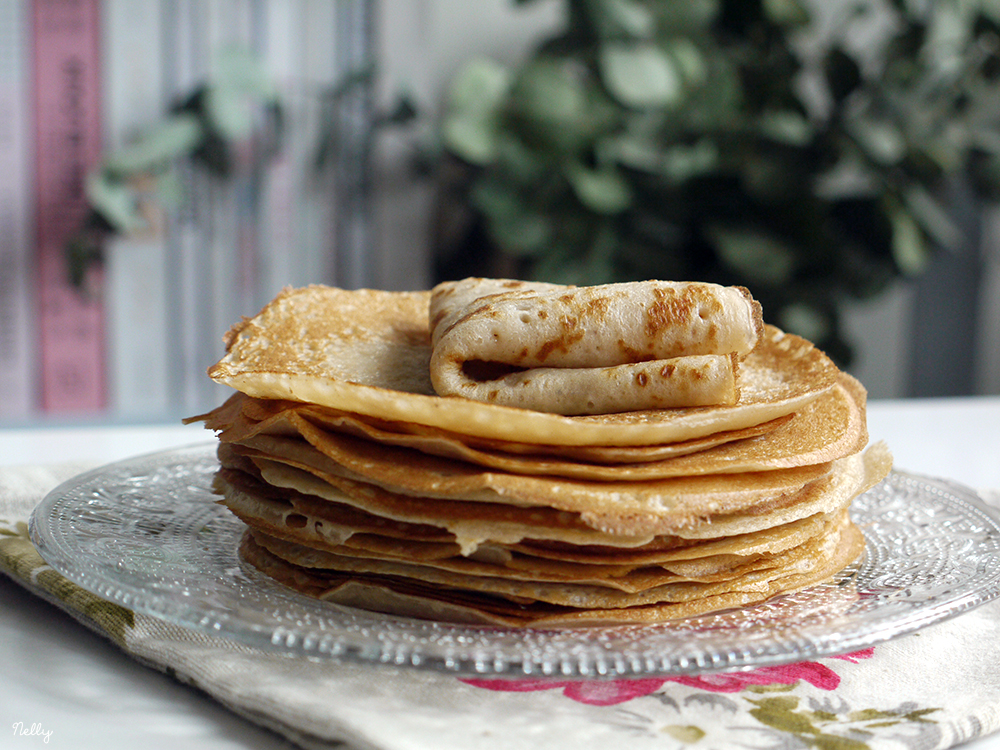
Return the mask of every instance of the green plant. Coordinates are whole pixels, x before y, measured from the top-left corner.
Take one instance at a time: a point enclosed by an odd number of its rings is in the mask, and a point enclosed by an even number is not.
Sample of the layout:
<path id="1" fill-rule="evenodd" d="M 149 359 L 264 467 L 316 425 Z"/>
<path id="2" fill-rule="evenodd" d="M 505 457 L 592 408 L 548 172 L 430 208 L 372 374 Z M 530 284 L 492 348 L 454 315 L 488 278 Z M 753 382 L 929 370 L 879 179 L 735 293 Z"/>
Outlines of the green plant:
<path id="1" fill-rule="evenodd" d="M 225 180 L 234 175 L 237 145 L 256 135 L 259 141 L 254 162 L 263 162 L 276 152 L 282 128 L 282 111 L 276 89 L 256 60 L 245 51 L 233 48 L 220 55 L 213 75 L 170 109 L 165 117 L 122 148 L 108 153 L 87 176 L 84 188 L 89 209 L 81 227 L 68 241 L 66 250 L 71 281 L 78 287 L 83 286 L 89 266 L 102 262 L 104 244 L 108 236 L 159 231 L 154 225 L 158 207 L 175 205 L 183 194 L 177 168 L 181 161 L 188 160 L 218 179 Z M 259 128 L 261 112 L 265 117 L 267 127 Z"/>
<path id="2" fill-rule="evenodd" d="M 102 262 L 104 245 L 109 236 L 160 231 L 155 225 L 161 212 L 179 205 L 183 192 L 177 168 L 185 161 L 223 183 L 244 172 L 256 173 L 284 145 L 284 110 L 278 90 L 258 61 L 244 50 L 233 47 L 220 56 L 212 76 L 176 103 L 163 118 L 125 146 L 106 155 L 88 175 L 84 189 L 89 208 L 81 227 L 70 239 L 66 248 L 71 282 L 80 289 L 84 284 L 88 268 Z M 417 115 L 410 97 L 399 94 L 386 112 L 372 110 L 363 114 L 360 123 L 366 125 L 361 143 L 344 143 L 344 107 L 368 97 L 378 72 L 373 62 L 349 72 L 331 85 L 311 92 L 320 108 L 320 129 L 311 166 L 316 176 L 332 170 L 345 149 L 359 149 L 355 158 L 366 162 L 376 133 L 385 128 L 408 125 Z M 239 147 L 253 140 L 253 150 Z M 356 109 L 348 114 L 357 121 Z M 236 154 L 242 149 L 242 161 Z"/>
<path id="3" fill-rule="evenodd" d="M 599 283 L 637 278 L 698 279 L 749 286 L 773 322 L 811 338 L 844 363 L 851 350 L 839 329 L 843 300 L 873 298 L 897 278 L 918 274 L 935 248 L 958 248 L 964 239 L 948 205 L 955 184 L 968 186 L 977 200 L 994 200 L 1000 184 L 1000 85 L 1000 5 L 983 0 L 888 0 L 881 4 L 844 0 L 830 17 L 819 19 L 797 0 L 565 0 L 565 24 L 513 71 L 483 59 L 470 62 L 453 82 L 440 133 L 452 176 L 446 189 L 480 221 L 440 250 L 444 269 L 461 249 L 475 256 L 485 243 L 513 261 L 522 275 L 569 283 Z"/>

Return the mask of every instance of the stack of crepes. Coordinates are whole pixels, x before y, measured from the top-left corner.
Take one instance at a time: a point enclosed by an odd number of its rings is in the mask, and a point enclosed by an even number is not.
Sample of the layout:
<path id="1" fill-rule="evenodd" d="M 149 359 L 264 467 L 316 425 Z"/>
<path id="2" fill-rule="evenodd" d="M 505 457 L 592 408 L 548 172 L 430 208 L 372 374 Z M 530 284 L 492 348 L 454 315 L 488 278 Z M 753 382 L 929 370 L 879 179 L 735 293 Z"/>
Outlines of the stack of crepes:
<path id="1" fill-rule="evenodd" d="M 237 391 L 223 406 L 197 418 L 218 433 L 220 466 L 214 486 L 224 502 L 248 527 L 241 549 L 243 560 L 301 592 L 336 603 L 399 615 L 496 626 L 567 627 L 656 622 L 751 604 L 829 579 L 858 559 L 865 542 L 847 512 L 853 499 L 887 475 L 892 459 L 882 443 L 866 448 L 865 390 L 810 343 L 762 323 L 760 307 L 745 290 L 698 283 L 645 282 L 589 287 L 570 287 L 470 278 L 422 292 L 351 291 L 319 286 L 284 291 L 255 317 L 236 325 L 227 337 L 227 353 L 208 373 Z"/>

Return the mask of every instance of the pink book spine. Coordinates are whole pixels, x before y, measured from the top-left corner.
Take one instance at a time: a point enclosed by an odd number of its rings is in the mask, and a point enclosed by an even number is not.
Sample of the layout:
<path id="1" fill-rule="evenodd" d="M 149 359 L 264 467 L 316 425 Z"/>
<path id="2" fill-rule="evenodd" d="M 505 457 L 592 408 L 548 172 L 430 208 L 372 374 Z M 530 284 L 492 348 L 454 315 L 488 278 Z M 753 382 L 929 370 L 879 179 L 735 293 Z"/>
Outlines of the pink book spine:
<path id="1" fill-rule="evenodd" d="M 95 412 L 104 408 L 107 400 L 103 306 L 99 298 L 100 278 L 88 284 L 89 292 L 78 291 L 69 283 L 65 250 L 67 241 L 80 226 L 88 210 L 84 196 L 84 178 L 101 156 L 100 0 L 34 0 L 32 8 L 36 209 L 37 225 L 40 387 L 42 409 L 51 412 Z"/>

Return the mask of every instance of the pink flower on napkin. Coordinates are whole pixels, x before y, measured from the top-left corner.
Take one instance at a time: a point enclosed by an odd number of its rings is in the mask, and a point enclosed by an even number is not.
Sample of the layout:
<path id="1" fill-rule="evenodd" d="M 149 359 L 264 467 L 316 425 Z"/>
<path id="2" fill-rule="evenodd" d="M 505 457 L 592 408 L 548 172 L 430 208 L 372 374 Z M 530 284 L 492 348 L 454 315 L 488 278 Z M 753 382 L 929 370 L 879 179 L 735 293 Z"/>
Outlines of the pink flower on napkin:
<path id="1" fill-rule="evenodd" d="M 496 691 L 525 692 L 562 688 L 565 696 L 573 700 L 590 705 L 606 706 L 621 703 L 656 692 L 667 680 L 663 678 L 646 678 L 642 679 L 597 681 L 578 680 L 570 681 L 558 681 L 543 679 L 511 680 L 501 679 L 462 679 L 461 681 L 472 686 Z"/>
<path id="2" fill-rule="evenodd" d="M 653 678 L 595 681 L 580 680 L 562 681 L 539 679 L 514 680 L 506 679 L 465 679 L 461 681 L 472 686 L 495 691 L 526 692 L 561 688 L 566 697 L 585 704 L 603 706 L 618 704 L 656 692 L 668 681 L 711 692 L 724 693 L 738 692 L 749 686 L 782 684 L 790 685 L 800 681 L 805 681 L 822 690 L 835 690 L 841 681 L 838 674 L 819 662 L 801 662 L 796 664 L 763 667 L 748 671 L 664 678 Z M 854 663 L 874 656 L 874 647 L 853 653 L 834 657 Z"/>

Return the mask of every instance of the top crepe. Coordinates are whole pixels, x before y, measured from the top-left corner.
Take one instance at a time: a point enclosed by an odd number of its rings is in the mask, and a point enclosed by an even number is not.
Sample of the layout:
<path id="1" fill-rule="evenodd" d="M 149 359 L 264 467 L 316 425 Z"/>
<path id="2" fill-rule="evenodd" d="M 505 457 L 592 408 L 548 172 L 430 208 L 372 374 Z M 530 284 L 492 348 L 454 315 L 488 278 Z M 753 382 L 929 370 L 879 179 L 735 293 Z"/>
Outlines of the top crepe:
<path id="1" fill-rule="evenodd" d="M 740 365 L 738 401 L 729 405 L 649 410 L 573 417 L 437 395 L 429 379 L 431 348 L 428 314 L 431 292 L 350 291 L 331 287 L 313 286 L 283 291 L 254 318 L 242 321 L 227 334 L 227 354 L 208 371 L 211 378 L 253 397 L 296 400 L 371 417 L 433 427 L 475 437 L 529 444 L 580 446 L 643 446 L 672 443 L 749 427 L 793 413 L 835 386 L 840 371 L 823 353 L 806 340 L 766 325 L 757 346 Z"/>
<path id="2" fill-rule="evenodd" d="M 739 362 L 756 346 L 763 327 L 761 308 L 746 289 L 699 282 L 644 281 L 585 287 L 571 287 L 535 282 L 473 278 L 439 284 L 431 291 L 430 318 L 432 345 L 430 376 L 436 393 L 566 415 L 595 414 L 651 409 L 736 403 L 738 396 L 736 373 Z"/>

